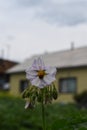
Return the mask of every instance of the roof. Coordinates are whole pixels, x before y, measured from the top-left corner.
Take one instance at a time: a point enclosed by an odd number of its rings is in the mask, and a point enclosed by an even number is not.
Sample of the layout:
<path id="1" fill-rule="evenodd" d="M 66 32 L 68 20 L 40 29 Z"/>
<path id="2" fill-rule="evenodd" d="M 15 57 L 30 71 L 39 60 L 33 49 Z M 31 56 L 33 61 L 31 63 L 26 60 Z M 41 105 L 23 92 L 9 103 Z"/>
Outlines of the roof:
<path id="1" fill-rule="evenodd" d="M 0 74 L 5 73 L 5 71 L 9 69 L 18 63 L 10 60 L 0 58 Z"/>
<path id="2" fill-rule="evenodd" d="M 53 66 L 59 68 L 63 68 L 74 67 L 83 66 L 87 66 L 87 45 L 86 47 L 76 48 L 68 50 L 54 52 L 52 53 L 45 53 L 41 55 L 39 55 L 33 56 L 28 59 L 27 59 L 22 63 L 13 67 L 6 72 L 8 73 L 12 73 L 23 72 L 27 69 L 26 68 L 30 67 L 32 63 L 35 58 L 41 56 L 43 59 L 46 65 Z"/>

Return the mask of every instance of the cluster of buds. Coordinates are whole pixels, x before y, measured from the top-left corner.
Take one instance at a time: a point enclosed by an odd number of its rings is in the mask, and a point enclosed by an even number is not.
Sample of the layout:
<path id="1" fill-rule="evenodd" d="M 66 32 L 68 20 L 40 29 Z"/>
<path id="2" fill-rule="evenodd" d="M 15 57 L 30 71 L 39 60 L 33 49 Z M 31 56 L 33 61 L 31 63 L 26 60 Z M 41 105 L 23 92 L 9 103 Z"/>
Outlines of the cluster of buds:
<path id="1" fill-rule="evenodd" d="M 22 97 L 27 100 L 25 107 L 26 109 L 29 108 L 34 108 L 37 102 L 42 103 L 43 102 L 45 104 L 52 103 L 52 101 L 57 99 L 58 95 L 58 92 L 53 82 L 52 84 L 41 89 L 37 87 L 33 86 L 32 85 L 26 88 L 22 94 Z"/>

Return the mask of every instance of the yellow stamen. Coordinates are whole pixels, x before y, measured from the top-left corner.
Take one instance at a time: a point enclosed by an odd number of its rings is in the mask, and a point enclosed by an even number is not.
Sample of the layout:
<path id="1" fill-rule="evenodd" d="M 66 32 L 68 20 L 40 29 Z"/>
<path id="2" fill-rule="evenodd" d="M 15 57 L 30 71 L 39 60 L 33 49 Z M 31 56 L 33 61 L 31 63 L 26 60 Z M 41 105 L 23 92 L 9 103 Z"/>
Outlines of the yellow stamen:
<path id="1" fill-rule="evenodd" d="M 39 78 L 41 79 L 45 76 L 43 75 L 46 75 L 45 71 L 43 70 L 39 70 L 38 73 Z"/>

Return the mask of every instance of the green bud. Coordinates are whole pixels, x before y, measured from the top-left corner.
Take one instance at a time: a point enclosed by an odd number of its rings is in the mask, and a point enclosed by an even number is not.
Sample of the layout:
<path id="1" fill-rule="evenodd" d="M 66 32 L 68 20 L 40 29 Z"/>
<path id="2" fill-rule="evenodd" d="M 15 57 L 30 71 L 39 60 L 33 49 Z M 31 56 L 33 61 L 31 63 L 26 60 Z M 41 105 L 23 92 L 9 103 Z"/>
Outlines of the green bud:
<path id="1" fill-rule="evenodd" d="M 58 92 L 55 86 L 53 86 L 53 90 L 52 95 L 54 100 L 55 98 L 55 101 L 58 97 Z"/>
<path id="2" fill-rule="evenodd" d="M 38 95 L 37 100 L 38 102 L 42 102 L 42 98 L 41 95 Z"/>
<path id="3" fill-rule="evenodd" d="M 22 98 L 26 98 L 26 93 L 25 90 L 22 94 Z"/>

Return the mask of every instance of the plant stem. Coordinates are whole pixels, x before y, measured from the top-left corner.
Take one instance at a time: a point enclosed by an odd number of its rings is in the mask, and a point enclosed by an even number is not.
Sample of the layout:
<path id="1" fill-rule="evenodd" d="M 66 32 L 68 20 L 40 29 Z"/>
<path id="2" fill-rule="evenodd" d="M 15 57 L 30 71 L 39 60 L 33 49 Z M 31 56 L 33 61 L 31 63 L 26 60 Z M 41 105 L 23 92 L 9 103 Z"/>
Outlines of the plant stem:
<path id="1" fill-rule="evenodd" d="M 45 110 L 43 100 L 42 103 L 42 116 L 43 126 L 43 130 L 46 130 L 46 126 L 45 119 Z"/>

